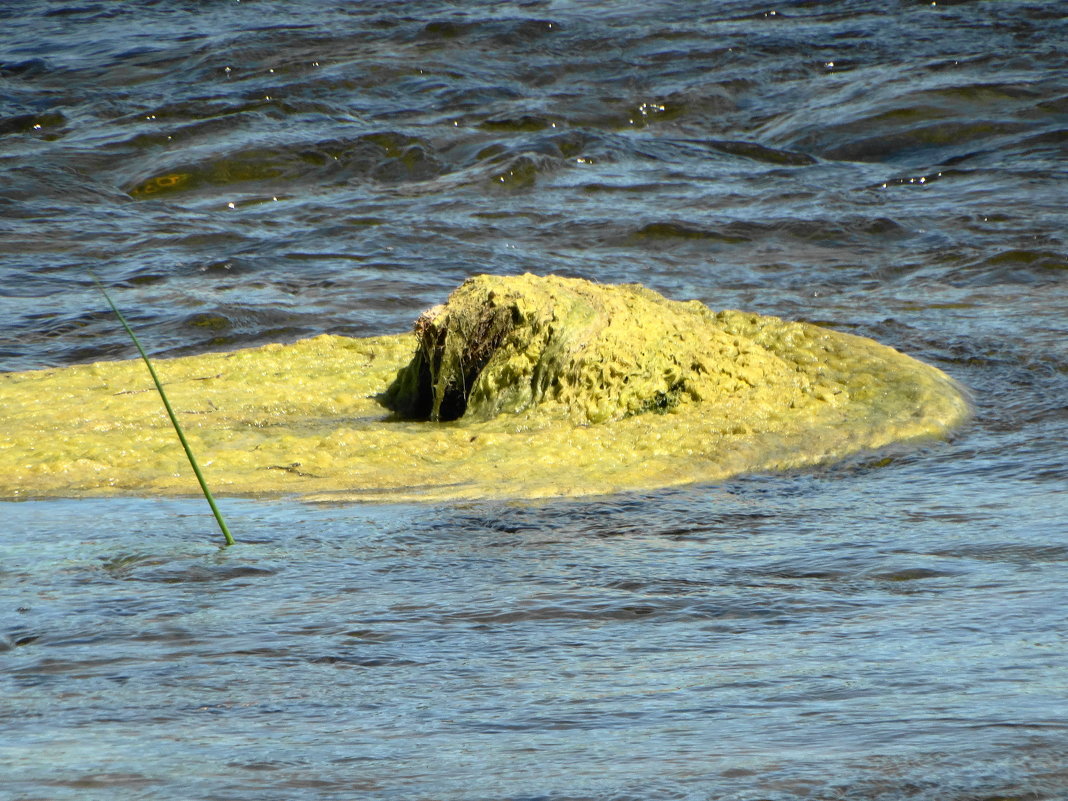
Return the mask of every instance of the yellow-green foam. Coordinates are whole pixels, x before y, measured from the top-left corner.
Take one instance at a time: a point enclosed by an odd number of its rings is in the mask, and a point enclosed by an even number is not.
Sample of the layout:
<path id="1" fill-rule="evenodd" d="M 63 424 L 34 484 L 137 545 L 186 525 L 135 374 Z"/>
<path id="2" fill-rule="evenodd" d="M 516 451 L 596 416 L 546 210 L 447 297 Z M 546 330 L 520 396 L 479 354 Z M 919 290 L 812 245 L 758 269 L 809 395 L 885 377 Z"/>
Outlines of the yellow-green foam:
<path id="1" fill-rule="evenodd" d="M 215 494 L 266 495 L 295 494 L 311 500 L 397 500 L 579 496 L 720 480 L 740 473 L 784 470 L 819 464 L 897 443 L 942 437 L 968 417 L 969 406 L 960 388 L 941 371 L 871 340 L 807 324 L 736 311 L 713 312 L 698 303 L 669 301 L 644 288 L 597 285 L 574 279 L 482 276 L 467 282 L 429 320 L 444 331 L 443 315 L 465 320 L 463 309 L 490 303 L 513 317 L 469 388 L 470 412 L 451 422 L 396 421 L 380 397 L 427 347 L 410 334 L 359 339 L 329 336 L 226 353 L 156 360 L 157 370 Z M 129 360 L 0 375 L 0 498 L 130 494 L 197 495 L 198 488 L 142 361 Z"/>

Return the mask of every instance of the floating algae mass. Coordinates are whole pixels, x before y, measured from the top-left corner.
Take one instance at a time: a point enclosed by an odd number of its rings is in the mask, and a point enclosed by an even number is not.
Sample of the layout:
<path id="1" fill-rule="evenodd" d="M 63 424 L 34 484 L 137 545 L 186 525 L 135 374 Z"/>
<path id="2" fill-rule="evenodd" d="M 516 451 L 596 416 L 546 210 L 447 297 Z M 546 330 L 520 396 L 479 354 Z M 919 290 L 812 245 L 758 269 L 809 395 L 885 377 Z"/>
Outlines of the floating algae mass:
<path id="1" fill-rule="evenodd" d="M 221 354 L 158 360 L 157 369 L 216 494 L 294 494 L 313 500 L 392 500 L 585 495 L 718 480 L 744 472 L 783 470 L 821 463 L 896 443 L 943 436 L 967 417 L 968 405 L 958 386 L 940 371 L 871 340 L 810 325 L 736 311 L 712 311 L 696 301 L 676 303 L 638 285 L 604 286 L 573 278 L 523 276 L 470 278 L 442 305 L 421 315 L 412 334 L 360 339 L 330 336 Z M 7 498 L 109 494 L 197 494 L 197 485 L 142 363 L 133 360 L 0 375 L 0 496 Z"/>

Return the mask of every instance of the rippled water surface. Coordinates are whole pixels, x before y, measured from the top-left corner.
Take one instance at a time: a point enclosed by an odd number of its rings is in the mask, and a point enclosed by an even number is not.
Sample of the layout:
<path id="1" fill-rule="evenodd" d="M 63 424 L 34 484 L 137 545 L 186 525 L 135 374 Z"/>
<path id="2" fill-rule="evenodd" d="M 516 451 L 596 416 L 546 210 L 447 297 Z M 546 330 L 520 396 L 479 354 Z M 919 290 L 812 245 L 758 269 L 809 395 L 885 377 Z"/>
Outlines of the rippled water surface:
<path id="1" fill-rule="evenodd" d="M 86 272 L 95 269 L 155 354 L 199 353 L 328 332 L 361 335 L 401 331 L 469 274 L 533 272 L 646 284 L 669 296 L 816 322 L 878 339 L 941 367 L 972 390 L 976 418 L 950 441 L 792 476 L 753 476 L 717 485 L 565 503 L 310 507 L 290 500 L 223 500 L 239 545 L 221 551 L 202 500 L 137 499 L 6 502 L 0 510 L 0 799 L 416 799 L 1062 799 L 1068 797 L 1068 652 L 1063 610 L 1068 602 L 1068 247 L 1068 22 L 1061 2 L 565 2 L 24 2 L 0 8 L 0 370 L 21 370 L 133 355 Z"/>

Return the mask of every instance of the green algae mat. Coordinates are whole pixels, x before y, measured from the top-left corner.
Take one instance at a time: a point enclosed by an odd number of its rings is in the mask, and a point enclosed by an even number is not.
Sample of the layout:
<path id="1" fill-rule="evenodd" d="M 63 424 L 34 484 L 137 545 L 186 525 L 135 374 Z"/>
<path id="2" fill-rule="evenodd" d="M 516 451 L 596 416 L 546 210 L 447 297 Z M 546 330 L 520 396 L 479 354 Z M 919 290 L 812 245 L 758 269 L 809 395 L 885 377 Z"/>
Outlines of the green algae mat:
<path id="1" fill-rule="evenodd" d="M 959 387 L 942 372 L 876 342 L 812 325 L 736 311 L 713 311 L 695 301 L 676 303 L 638 285 L 604 286 L 573 278 L 478 276 L 463 283 L 444 304 L 421 315 L 410 334 L 357 339 L 325 335 L 290 344 L 156 361 L 157 370 L 215 493 L 237 495 L 297 495 L 310 500 L 400 500 L 579 496 L 720 480 L 739 473 L 779 471 L 820 464 L 897 443 L 943 437 L 968 417 L 969 405 Z M 18 498 L 120 494 L 198 494 L 199 490 L 142 361 L 129 360 L 0 375 L 0 498 Z"/>

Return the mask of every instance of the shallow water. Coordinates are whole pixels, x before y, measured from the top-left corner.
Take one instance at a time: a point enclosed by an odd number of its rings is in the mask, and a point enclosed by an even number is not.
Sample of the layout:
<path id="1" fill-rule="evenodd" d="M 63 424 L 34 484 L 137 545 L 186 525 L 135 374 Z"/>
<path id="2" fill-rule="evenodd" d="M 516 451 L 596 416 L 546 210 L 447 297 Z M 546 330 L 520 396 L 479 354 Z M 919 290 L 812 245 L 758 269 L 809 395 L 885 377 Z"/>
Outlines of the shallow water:
<path id="1" fill-rule="evenodd" d="M 24 502 L 0 508 L 0 798 L 26 798 L 783 799 L 1056 799 L 1068 796 L 1068 650 L 1064 643 L 1068 561 L 1065 144 L 1068 127 L 1068 26 L 1057 4 L 1020 2 L 779 4 L 597 3 L 27 3 L 0 12 L 0 369 L 17 370 L 133 355 L 85 272 L 95 268 L 155 354 L 194 353 L 328 332 L 361 335 L 399 331 L 471 273 L 555 272 L 609 282 L 640 281 L 672 297 L 814 321 L 875 338 L 938 366 L 972 389 L 977 416 L 949 442 L 792 476 L 765 476 L 649 494 L 532 504 L 306 506 L 292 501 L 224 500 L 239 546 L 220 552 L 202 500 L 128 499 Z"/>

